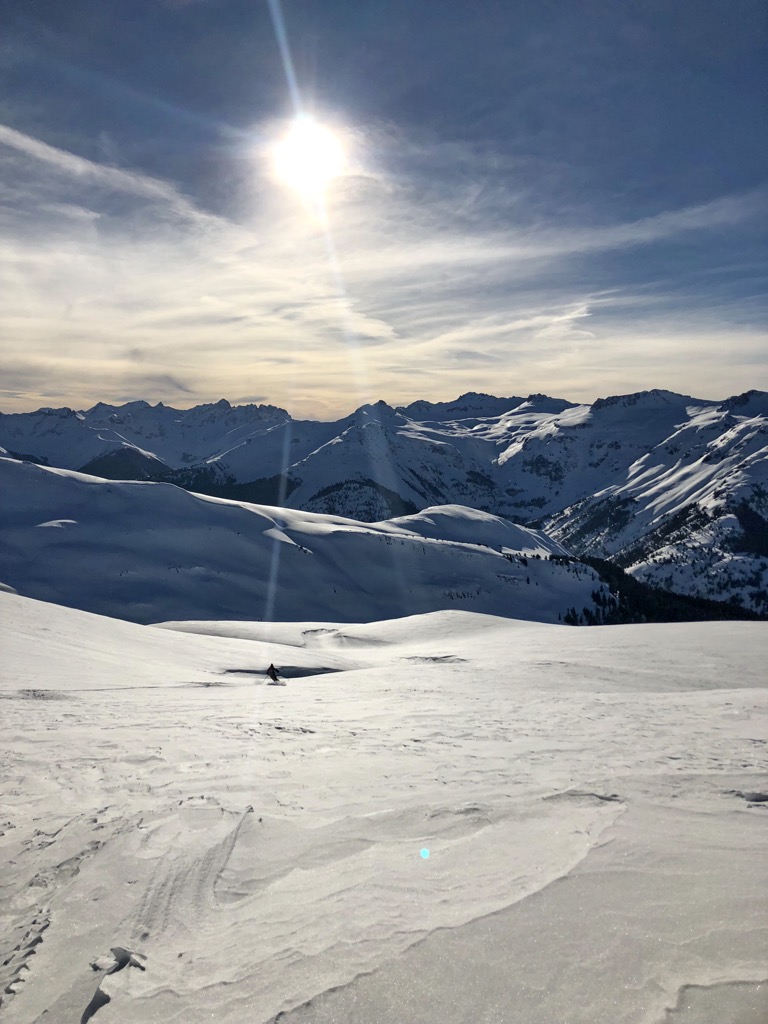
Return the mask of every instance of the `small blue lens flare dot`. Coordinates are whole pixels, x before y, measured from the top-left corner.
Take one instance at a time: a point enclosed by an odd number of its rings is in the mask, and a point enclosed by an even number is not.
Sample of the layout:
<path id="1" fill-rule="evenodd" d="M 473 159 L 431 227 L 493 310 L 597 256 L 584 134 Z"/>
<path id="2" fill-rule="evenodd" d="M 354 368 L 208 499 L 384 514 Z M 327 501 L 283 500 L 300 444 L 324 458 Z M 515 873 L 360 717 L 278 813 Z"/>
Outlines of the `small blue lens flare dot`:
<path id="1" fill-rule="evenodd" d="M 425 848 L 421 849 L 420 854 L 423 859 L 428 859 L 430 855 L 430 853 L 429 849 Z"/>

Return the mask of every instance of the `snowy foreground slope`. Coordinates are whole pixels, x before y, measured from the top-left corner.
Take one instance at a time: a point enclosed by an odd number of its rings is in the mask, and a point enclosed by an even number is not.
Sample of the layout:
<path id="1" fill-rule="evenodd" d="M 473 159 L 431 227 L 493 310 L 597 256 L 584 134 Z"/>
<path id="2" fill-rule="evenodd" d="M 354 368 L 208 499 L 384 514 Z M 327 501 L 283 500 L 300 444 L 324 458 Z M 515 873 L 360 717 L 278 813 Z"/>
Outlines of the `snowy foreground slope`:
<path id="1" fill-rule="evenodd" d="M 0 752 L 0 918 L 0 1011 L 8 1024 L 197 1022 L 309 1024 L 552 1024 L 762 1024 L 768 1016 L 768 933 L 766 624 L 716 623 L 575 630 L 450 610 L 366 625 L 232 622 L 143 627 L 0 592 Z M 263 671 L 270 660 L 285 670 L 286 687 L 268 687 Z"/>
<path id="2" fill-rule="evenodd" d="M 569 609 L 598 611 L 592 594 L 605 589 L 588 566 L 548 559 L 566 552 L 557 541 L 489 514 L 458 506 L 440 507 L 377 524 L 195 495 L 171 484 L 112 481 L 0 458 L 0 579 L 27 596 L 143 622 L 173 618 L 326 619 L 362 621 L 453 607 L 549 622 L 565 617 Z"/>

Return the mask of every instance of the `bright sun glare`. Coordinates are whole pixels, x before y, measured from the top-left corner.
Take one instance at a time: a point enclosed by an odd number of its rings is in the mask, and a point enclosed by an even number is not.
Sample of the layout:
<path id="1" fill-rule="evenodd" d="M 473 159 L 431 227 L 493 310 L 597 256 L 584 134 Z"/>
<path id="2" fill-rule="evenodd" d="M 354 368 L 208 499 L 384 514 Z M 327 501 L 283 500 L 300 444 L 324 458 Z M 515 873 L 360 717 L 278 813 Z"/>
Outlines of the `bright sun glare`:
<path id="1" fill-rule="evenodd" d="M 337 136 L 329 129 L 311 118 L 303 116 L 296 119 L 287 133 L 277 144 L 274 151 L 274 164 L 277 175 L 281 181 L 309 198 L 321 198 L 330 182 L 343 173 L 346 160 L 343 146 Z"/>

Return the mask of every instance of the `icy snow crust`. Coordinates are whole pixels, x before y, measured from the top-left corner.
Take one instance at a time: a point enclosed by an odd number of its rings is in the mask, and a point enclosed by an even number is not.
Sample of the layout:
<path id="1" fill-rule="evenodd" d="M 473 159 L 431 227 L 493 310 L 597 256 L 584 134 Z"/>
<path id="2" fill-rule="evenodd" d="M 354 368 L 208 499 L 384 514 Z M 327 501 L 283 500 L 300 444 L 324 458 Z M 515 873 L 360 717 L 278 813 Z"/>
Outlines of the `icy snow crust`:
<path id="1" fill-rule="evenodd" d="M 166 623 L 164 629 L 111 619 L 0 592 L 1 681 L 0 876 L 0 1009 L 7 1024 L 58 1024 L 76 1020 L 243 1024 L 481 1022 L 506 1024 L 704 1024 L 766 1020 L 768 929 L 766 623 L 715 623 L 574 630 L 453 610 L 358 625 L 322 621 Z M 263 671 L 273 661 L 287 677 L 286 687 L 270 687 Z"/>

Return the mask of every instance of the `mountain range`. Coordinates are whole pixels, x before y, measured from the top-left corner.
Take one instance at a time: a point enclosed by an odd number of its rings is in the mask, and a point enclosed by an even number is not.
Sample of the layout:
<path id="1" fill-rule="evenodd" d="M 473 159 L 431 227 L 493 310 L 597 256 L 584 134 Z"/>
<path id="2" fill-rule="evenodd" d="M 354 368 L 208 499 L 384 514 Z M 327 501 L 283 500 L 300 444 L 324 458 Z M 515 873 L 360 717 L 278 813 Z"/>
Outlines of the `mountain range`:
<path id="1" fill-rule="evenodd" d="M 284 410 L 270 405 L 231 406 L 226 400 L 185 410 L 136 401 L 118 407 L 99 403 L 89 410 L 43 409 L 31 413 L 0 414 L 0 444 L 8 457 L 111 479 L 172 483 L 198 493 L 373 523 L 415 514 L 435 506 L 466 506 L 540 531 L 578 555 L 608 559 L 640 580 L 681 593 L 728 602 L 768 614 L 768 394 L 756 390 L 720 401 L 698 399 L 659 389 L 580 404 L 539 394 L 506 398 L 469 393 L 450 403 L 417 402 L 396 409 L 383 402 L 364 406 L 336 423 L 294 419 Z"/>

